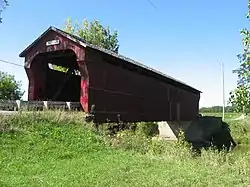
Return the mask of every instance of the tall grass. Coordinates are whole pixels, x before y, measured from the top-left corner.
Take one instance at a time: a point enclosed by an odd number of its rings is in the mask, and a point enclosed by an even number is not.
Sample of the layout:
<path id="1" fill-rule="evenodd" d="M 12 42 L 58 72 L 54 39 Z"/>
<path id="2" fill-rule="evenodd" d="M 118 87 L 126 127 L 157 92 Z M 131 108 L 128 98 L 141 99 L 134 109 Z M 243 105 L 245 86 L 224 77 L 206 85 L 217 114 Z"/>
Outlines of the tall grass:
<path id="1" fill-rule="evenodd" d="M 190 153 L 189 147 L 177 142 L 171 142 L 165 141 L 156 136 L 145 128 L 145 124 L 139 124 L 136 131 L 126 130 L 111 137 L 100 132 L 93 130 L 92 125 L 84 122 L 82 114 L 75 112 L 37 112 L 26 114 L 25 113 L 14 116 L 0 116 L 0 186 L 250 186 L 250 152 L 248 148 L 250 131 L 249 120 L 238 122 L 230 121 L 233 136 L 236 140 L 241 142 L 241 146 L 245 147 L 244 149 L 238 148 L 229 153 L 212 151 L 202 151 L 201 157 L 193 158 Z"/>

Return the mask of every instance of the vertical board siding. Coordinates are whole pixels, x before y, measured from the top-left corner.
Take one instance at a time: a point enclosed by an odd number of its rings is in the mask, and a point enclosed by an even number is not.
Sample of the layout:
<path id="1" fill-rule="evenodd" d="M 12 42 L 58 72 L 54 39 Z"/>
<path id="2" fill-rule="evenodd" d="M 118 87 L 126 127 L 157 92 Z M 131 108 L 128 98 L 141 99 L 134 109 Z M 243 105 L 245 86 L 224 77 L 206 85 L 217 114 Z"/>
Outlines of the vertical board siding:
<path id="1" fill-rule="evenodd" d="M 199 102 L 199 96 L 170 85 L 151 77 L 144 75 L 141 71 L 130 70 L 133 68 L 127 68 L 117 65 L 119 64 L 126 63 L 104 56 L 100 53 L 93 50 L 87 50 L 87 66 L 90 74 L 89 97 L 89 105 L 95 104 L 96 108 L 96 114 L 100 120 L 106 120 L 103 118 L 107 117 L 111 120 L 115 120 L 117 114 L 122 114 L 124 121 L 150 121 L 173 120 L 178 120 L 178 114 L 179 116 L 179 120 L 186 120 L 193 119 L 196 115 L 198 111 L 197 108 L 197 102 Z M 179 115 L 177 109 L 178 109 L 177 105 L 179 105 Z"/>

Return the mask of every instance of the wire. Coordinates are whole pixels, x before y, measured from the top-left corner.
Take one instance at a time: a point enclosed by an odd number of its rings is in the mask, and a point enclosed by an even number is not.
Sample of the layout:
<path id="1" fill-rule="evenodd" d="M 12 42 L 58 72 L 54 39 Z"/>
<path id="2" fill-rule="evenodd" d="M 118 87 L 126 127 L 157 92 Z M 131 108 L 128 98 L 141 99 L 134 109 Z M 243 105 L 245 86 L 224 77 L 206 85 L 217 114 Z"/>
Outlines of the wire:
<path id="1" fill-rule="evenodd" d="M 1 62 L 5 63 L 10 64 L 21 67 L 25 67 L 23 66 L 22 65 L 11 62 L 4 60 L 0 60 L 0 62 Z"/>
<path id="2" fill-rule="evenodd" d="M 157 10 L 158 10 L 158 9 L 154 3 L 150 0 L 147 0 L 147 2 Z"/>

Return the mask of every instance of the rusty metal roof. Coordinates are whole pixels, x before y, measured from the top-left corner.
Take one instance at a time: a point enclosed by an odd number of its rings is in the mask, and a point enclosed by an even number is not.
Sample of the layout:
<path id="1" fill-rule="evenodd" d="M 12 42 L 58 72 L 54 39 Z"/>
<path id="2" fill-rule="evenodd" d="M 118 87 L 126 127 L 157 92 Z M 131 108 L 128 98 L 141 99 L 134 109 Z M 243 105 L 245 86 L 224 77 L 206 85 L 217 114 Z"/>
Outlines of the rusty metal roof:
<path id="1" fill-rule="evenodd" d="M 47 33 L 52 30 L 64 36 L 77 43 L 78 43 L 84 47 L 88 47 L 102 52 L 112 56 L 116 58 L 118 58 L 128 63 L 130 63 L 147 70 L 161 76 L 171 80 L 182 85 L 191 89 L 196 92 L 202 93 L 201 92 L 201 91 L 196 89 L 189 85 L 181 81 L 163 73 L 159 71 L 149 67 L 139 62 L 124 56 L 116 53 L 110 50 L 105 49 L 101 47 L 89 43 L 83 39 L 78 36 L 68 33 L 62 30 L 55 27 L 51 26 L 40 36 L 19 55 L 21 57 L 23 57 L 26 52 L 33 46 L 35 45 L 35 43 Z"/>

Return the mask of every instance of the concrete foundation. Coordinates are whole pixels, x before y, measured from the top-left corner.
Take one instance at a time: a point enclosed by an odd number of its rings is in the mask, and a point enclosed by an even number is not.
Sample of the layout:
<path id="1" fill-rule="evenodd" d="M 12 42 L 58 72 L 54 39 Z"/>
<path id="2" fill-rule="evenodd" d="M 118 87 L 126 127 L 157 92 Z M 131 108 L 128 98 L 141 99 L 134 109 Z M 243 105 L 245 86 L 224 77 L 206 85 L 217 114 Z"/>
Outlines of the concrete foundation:
<path id="1" fill-rule="evenodd" d="M 184 134 L 189 126 L 190 126 L 191 122 L 192 121 L 172 121 L 166 122 L 168 121 L 161 121 L 163 122 L 158 122 L 159 136 L 162 138 L 170 140 L 177 140 L 178 135 L 181 129 L 184 131 Z"/>

